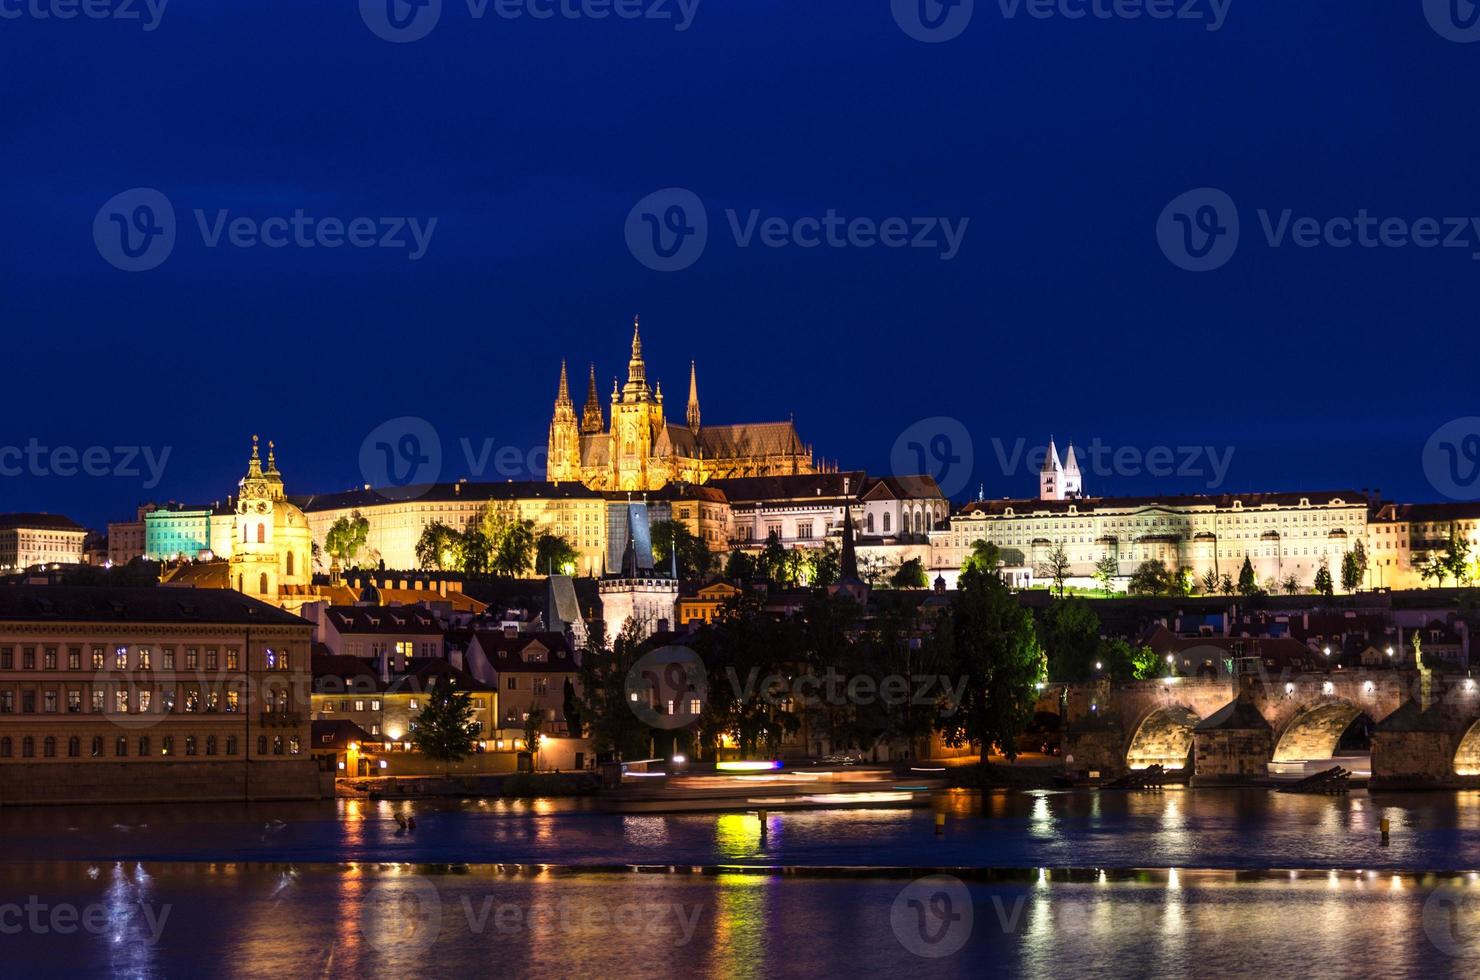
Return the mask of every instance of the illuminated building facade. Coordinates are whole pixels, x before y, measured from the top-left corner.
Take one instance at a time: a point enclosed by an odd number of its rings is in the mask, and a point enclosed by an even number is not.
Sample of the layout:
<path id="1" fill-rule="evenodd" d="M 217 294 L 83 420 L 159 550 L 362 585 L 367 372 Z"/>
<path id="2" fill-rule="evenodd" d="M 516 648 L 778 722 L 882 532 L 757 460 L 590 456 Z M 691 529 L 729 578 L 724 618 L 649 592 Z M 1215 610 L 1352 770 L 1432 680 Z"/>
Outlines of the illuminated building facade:
<path id="1" fill-rule="evenodd" d="M 0 570 L 18 570 L 40 565 L 65 564 L 82 564 L 86 530 L 65 516 L 52 514 L 18 514 L 0 514 Z"/>
<path id="2" fill-rule="evenodd" d="M 674 481 L 702 484 L 713 478 L 809 473 L 814 471 L 812 450 L 801 442 L 792 422 L 710 426 L 702 425 L 695 365 L 690 366 L 689 393 L 683 425 L 671 423 L 666 418 L 661 383 L 649 387 L 638 326 L 635 320 L 626 384 L 619 388 L 614 383 L 609 405 L 610 421 L 604 419 L 592 366 L 584 411 L 577 417 L 563 363 L 548 441 L 547 478 L 559 482 L 579 482 L 594 489 L 620 491 L 652 491 Z"/>
<path id="3" fill-rule="evenodd" d="M 162 800 L 230 800 L 317 798 L 318 779 L 307 749 L 311 625 L 265 603 L 221 589 L 184 594 L 165 589 L 49 586 L 0 588 L 0 803 L 124 802 Z"/>

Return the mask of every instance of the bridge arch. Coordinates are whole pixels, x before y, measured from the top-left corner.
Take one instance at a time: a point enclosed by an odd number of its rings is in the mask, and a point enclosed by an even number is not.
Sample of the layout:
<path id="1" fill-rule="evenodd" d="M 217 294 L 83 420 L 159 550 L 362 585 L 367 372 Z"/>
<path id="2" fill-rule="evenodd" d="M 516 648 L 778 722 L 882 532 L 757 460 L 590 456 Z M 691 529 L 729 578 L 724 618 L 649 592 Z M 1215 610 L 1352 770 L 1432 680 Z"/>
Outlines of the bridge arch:
<path id="1" fill-rule="evenodd" d="M 1168 770 L 1182 770 L 1189 767 L 1193 743 L 1193 730 L 1202 717 L 1186 705 L 1174 704 L 1155 708 L 1146 714 L 1136 727 L 1126 750 L 1126 764 L 1131 770 L 1144 769 L 1158 764 Z"/>
<path id="2" fill-rule="evenodd" d="M 1455 776 L 1473 776 L 1480 775 L 1480 720 L 1476 720 L 1468 726 L 1457 747 L 1452 765 Z"/>
<path id="3" fill-rule="evenodd" d="M 1329 759 L 1333 757 L 1343 735 L 1354 722 L 1366 712 L 1362 707 L 1343 697 L 1302 706 L 1295 714 L 1276 740 L 1272 761 L 1277 763 Z"/>

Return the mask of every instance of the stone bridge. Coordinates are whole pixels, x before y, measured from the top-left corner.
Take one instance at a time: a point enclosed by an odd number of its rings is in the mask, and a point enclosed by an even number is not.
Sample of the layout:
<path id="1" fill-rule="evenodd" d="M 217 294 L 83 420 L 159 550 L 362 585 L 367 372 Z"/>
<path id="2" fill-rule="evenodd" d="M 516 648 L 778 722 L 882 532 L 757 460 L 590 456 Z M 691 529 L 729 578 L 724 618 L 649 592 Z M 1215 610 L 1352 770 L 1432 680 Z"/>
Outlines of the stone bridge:
<path id="1" fill-rule="evenodd" d="M 1422 670 L 1335 670 L 1317 673 L 1253 674 L 1166 678 L 1127 682 L 1099 681 L 1055 686 L 1043 693 L 1054 696 L 1061 716 L 1062 748 L 1067 770 L 1112 775 L 1157 764 L 1187 773 L 1199 784 L 1268 776 L 1272 764 L 1330 759 L 1351 723 L 1364 718 L 1372 728 L 1373 787 L 1480 786 L 1480 692 L 1474 679 Z"/>

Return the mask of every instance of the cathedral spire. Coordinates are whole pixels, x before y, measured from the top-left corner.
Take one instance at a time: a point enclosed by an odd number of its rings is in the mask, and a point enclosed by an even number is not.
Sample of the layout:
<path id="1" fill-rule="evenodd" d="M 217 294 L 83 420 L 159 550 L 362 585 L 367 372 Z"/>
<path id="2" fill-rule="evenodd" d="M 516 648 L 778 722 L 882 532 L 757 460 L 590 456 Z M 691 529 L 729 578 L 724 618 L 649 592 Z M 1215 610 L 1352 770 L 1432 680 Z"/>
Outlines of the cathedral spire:
<path id="1" fill-rule="evenodd" d="M 691 366 L 690 383 L 686 417 L 689 429 L 697 436 L 700 428 L 700 408 L 697 390 L 696 367 L 695 362 L 691 360 Z"/>
<path id="2" fill-rule="evenodd" d="M 590 367 L 588 391 L 583 411 L 582 428 L 583 433 L 593 434 L 601 432 L 605 426 L 603 413 L 599 400 L 594 363 Z"/>
<path id="3" fill-rule="evenodd" d="M 646 401 L 648 392 L 645 367 L 642 351 L 639 318 L 634 315 L 634 330 L 628 370 L 628 379 L 623 391 L 625 401 Z"/>
<path id="4" fill-rule="evenodd" d="M 557 400 L 557 405 L 571 404 L 571 399 L 569 387 L 566 361 L 562 358 Z"/>

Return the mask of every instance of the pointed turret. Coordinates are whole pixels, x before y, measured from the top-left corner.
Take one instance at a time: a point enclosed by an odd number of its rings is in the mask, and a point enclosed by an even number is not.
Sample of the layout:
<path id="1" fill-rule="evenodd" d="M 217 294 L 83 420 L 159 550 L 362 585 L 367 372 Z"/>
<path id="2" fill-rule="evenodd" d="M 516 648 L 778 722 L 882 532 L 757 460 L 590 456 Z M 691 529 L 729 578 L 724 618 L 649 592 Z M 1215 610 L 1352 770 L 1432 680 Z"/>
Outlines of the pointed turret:
<path id="1" fill-rule="evenodd" d="M 581 458 L 579 426 L 570 395 L 566 361 L 562 360 L 560 376 L 547 448 L 546 478 L 554 482 L 559 482 L 579 479 Z"/>
<path id="2" fill-rule="evenodd" d="M 259 452 L 259 437 L 255 433 L 252 437 L 252 445 L 247 476 L 248 479 L 259 479 L 263 476 L 263 472 Z"/>
<path id="3" fill-rule="evenodd" d="M 590 367 L 588 390 L 584 407 L 581 429 L 583 433 L 592 434 L 602 432 L 605 426 L 603 411 L 599 401 L 594 363 Z"/>
<path id="4" fill-rule="evenodd" d="M 556 406 L 571 405 L 572 403 L 568 381 L 567 362 L 562 358 Z"/>
<path id="5" fill-rule="evenodd" d="M 1065 497 L 1079 497 L 1082 493 L 1082 476 L 1072 440 L 1068 447 L 1062 479 Z"/>
<path id="6" fill-rule="evenodd" d="M 1040 500 L 1065 500 L 1064 491 L 1063 467 L 1058 456 L 1054 440 L 1051 435 L 1040 473 Z"/>
<path id="7" fill-rule="evenodd" d="M 645 368 L 642 352 L 639 317 L 634 316 L 634 330 L 631 348 L 631 356 L 629 361 L 627 382 L 623 389 L 624 401 L 646 401 L 648 393 Z"/>
<path id="8" fill-rule="evenodd" d="M 691 361 L 691 369 L 689 393 L 686 414 L 687 424 L 692 433 L 697 435 L 700 429 L 700 405 L 697 390 L 696 367 L 695 361 Z"/>

